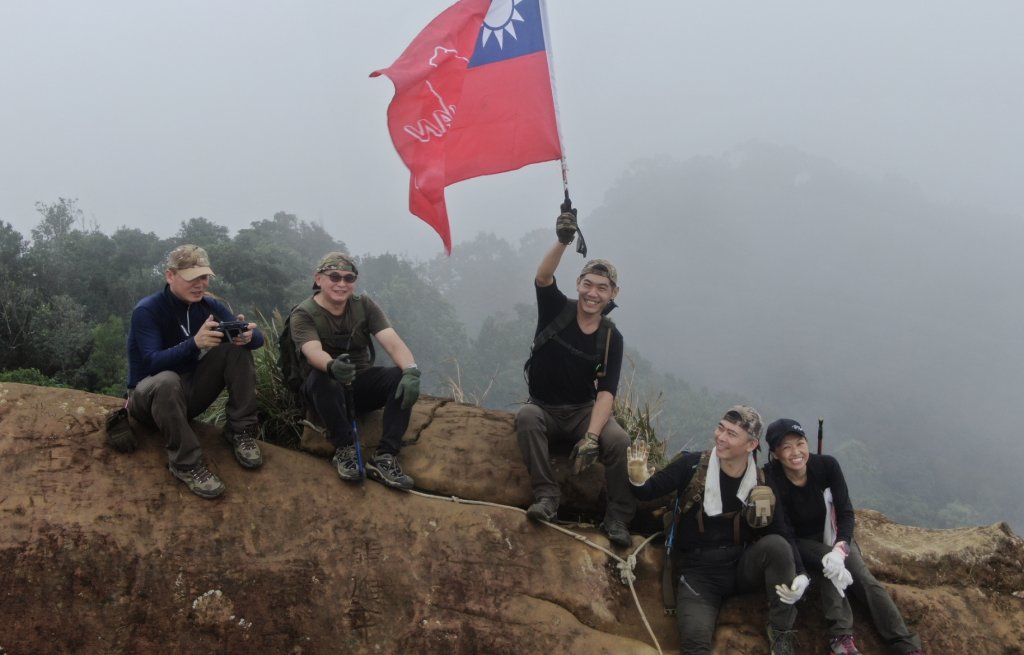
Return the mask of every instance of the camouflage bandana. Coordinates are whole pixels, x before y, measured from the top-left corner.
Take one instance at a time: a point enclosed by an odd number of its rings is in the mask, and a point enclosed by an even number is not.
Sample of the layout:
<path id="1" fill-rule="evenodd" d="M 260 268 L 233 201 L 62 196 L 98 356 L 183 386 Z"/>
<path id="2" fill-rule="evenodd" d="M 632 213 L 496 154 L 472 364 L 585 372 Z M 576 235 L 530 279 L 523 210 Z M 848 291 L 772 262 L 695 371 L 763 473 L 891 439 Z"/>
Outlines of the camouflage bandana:
<path id="1" fill-rule="evenodd" d="M 358 270 L 352 259 L 348 256 L 340 252 L 331 252 L 322 257 L 315 272 L 320 273 L 331 270 L 345 271 L 354 273 L 358 276 Z"/>
<path id="2" fill-rule="evenodd" d="M 214 275 L 207 252 L 201 247 L 190 244 L 185 244 L 177 247 L 168 254 L 166 264 L 166 269 L 176 271 L 185 281 L 191 281 L 203 275 Z"/>
<path id="3" fill-rule="evenodd" d="M 587 262 L 584 266 L 579 276 L 581 278 L 588 274 L 593 274 L 606 277 L 610 280 L 613 286 L 617 286 L 617 270 L 608 260 L 602 259 L 595 259 Z"/>
<path id="4" fill-rule="evenodd" d="M 721 419 L 734 423 L 749 433 L 751 439 L 755 440 L 759 439 L 762 427 L 762 419 L 760 415 L 754 408 L 743 405 L 735 405 L 727 410 Z"/>

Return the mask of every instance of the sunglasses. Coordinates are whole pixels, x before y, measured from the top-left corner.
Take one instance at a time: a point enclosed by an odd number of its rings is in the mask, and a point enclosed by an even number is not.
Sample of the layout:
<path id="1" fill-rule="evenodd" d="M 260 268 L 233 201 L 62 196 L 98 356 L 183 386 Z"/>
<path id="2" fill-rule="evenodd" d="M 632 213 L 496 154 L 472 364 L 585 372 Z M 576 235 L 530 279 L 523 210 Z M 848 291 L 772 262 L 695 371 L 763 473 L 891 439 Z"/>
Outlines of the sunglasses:
<path id="1" fill-rule="evenodd" d="M 343 274 L 335 272 L 331 272 L 327 273 L 321 273 L 330 279 L 331 282 L 336 284 L 343 281 L 349 285 L 357 281 L 357 275 L 350 273 Z"/>

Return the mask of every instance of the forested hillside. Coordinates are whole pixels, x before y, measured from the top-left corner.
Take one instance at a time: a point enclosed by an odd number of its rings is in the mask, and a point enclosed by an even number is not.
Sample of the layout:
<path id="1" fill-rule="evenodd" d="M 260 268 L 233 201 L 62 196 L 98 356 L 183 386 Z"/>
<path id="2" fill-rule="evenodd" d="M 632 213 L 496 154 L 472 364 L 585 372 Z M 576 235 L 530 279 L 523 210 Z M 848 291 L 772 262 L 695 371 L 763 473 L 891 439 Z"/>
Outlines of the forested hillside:
<path id="1" fill-rule="evenodd" d="M 767 420 L 788 415 L 813 428 L 819 416 L 826 418 L 825 451 L 841 457 L 857 506 L 878 509 L 905 523 L 939 527 L 1008 521 L 1020 530 L 1024 517 L 1009 488 L 1023 461 L 1012 426 L 1013 402 L 1019 397 L 1023 318 L 1013 296 L 1022 272 L 1019 259 L 999 255 L 998 244 L 1016 242 L 1013 224 L 968 208 L 936 206 L 899 181 L 864 179 L 796 151 L 753 144 L 726 157 L 636 162 L 596 208 L 580 209 L 592 256 L 607 257 L 619 266 L 621 291 L 613 318 L 625 334 L 628 359 L 619 398 L 636 413 L 647 411 L 670 452 L 704 447 L 722 408 L 741 399 L 761 408 Z M 188 241 L 206 247 L 217 275 L 210 289 L 263 326 L 309 294 L 312 270 L 320 255 L 332 249 L 349 250 L 359 259 L 360 290 L 376 298 L 411 347 L 424 374 L 424 392 L 509 411 L 526 398 L 522 368 L 536 324 L 532 280 L 538 259 L 554 240 L 549 230 L 531 231 L 514 244 L 485 232 L 455 247 L 452 256 L 419 262 L 389 253 L 368 254 L 336 237 L 346 225 L 327 227 L 281 211 L 233 234 L 205 217 L 184 220 L 168 238 L 126 227 L 107 235 L 90 225 L 74 199 L 38 204 L 38 224 L 27 237 L 0 220 L 0 366 L 5 380 L 62 385 L 113 395 L 124 393 L 124 339 L 131 310 L 137 299 L 162 287 L 161 263 L 172 246 Z M 568 253 L 558 273 L 559 286 L 569 292 L 583 259 Z"/>

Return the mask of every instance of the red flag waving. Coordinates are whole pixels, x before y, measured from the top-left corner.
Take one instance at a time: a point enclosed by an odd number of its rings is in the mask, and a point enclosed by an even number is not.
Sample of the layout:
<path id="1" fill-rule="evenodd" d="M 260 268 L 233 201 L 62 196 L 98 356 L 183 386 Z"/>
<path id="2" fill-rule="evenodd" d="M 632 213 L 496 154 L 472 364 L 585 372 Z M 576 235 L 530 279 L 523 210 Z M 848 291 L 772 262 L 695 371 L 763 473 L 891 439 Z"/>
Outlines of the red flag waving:
<path id="1" fill-rule="evenodd" d="M 410 211 L 438 231 L 450 255 L 451 237 L 443 188 L 460 180 L 517 169 L 529 164 L 561 158 L 549 65 L 543 0 L 460 0 L 432 20 L 390 67 L 371 73 L 371 77 L 386 74 L 395 84 L 395 94 L 388 110 L 388 126 L 395 148 L 410 171 Z"/>

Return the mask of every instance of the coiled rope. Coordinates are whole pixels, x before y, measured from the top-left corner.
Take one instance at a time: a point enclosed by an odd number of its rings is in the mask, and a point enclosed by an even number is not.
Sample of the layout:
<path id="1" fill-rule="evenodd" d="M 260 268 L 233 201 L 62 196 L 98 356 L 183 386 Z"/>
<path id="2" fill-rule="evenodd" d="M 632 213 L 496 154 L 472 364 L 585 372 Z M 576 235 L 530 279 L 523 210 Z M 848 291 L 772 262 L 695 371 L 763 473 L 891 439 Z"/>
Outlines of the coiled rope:
<path id="1" fill-rule="evenodd" d="M 637 556 L 643 548 L 660 535 L 654 533 L 646 539 L 624 559 L 606 548 L 592 541 L 584 535 L 572 531 L 560 525 L 546 521 L 537 521 L 604 553 L 617 562 L 616 565 L 623 583 L 629 586 L 635 604 L 644 625 L 659 655 L 664 655 L 659 643 L 641 605 L 633 583 L 636 578 L 635 571 Z M 442 496 L 414 490 L 405 490 L 411 494 L 432 499 L 452 502 L 462 504 L 483 506 L 516 511 L 525 515 L 526 511 L 518 507 L 483 501 L 463 499 L 456 496 Z"/>

